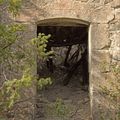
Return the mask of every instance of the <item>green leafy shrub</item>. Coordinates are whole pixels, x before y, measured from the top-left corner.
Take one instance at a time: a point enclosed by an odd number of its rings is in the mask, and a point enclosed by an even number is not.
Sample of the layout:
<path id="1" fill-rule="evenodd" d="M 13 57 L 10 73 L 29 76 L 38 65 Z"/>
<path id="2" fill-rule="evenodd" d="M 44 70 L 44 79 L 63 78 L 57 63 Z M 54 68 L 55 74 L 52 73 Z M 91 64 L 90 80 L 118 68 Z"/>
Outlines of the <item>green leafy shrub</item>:
<path id="1" fill-rule="evenodd" d="M 52 81 L 50 77 L 46 78 L 40 78 L 37 83 L 38 89 L 40 89 L 40 90 L 49 85 L 52 85 Z"/>
<path id="2" fill-rule="evenodd" d="M 21 78 L 19 79 L 15 78 L 17 79 L 8 80 L 4 82 L 2 88 L 1 86 L 0 96 L 1 100 L 0 98 L 0 110 L 1 110 L 0 112 L 2 113 L 8 110 L 15 105 L 13 104 L 20 99 L 20 91 L 25 88 L 28 88 L 32 86 L 34 81 L 37 81 L 34 83 L 37 83 L 38 87 L 41 89 L 45 87 L 47 85 L 51 85 L 52 83 L 51 78 L 40 78 L 38 81 L 38 79 L 34 74 L 33 76 L 32 70 L 34 66 L 34 64 L 31 65 L 31 61 L 32 63 L 34 62 L 33 59 L 29 60 L 28 59 L 24 62 L 23 66 L 25 66 L 22 72 L 23 74 Z M 43 59 L 45 55 L 45 59 L 49 54 L 53 53 L 51 51 L 47 53 L 46 51 L 45 53 L 45 49 L 48 38 L 49 40 L 49 35 L 48 37 L 44 34 L 39 34 L 39 35 L 38 37 L 31 40 L 29 44 L 35 45 L 36 46 L 36 50 L 40 58 L 41 56 Z M 17 60 L 24 59 L 26 58 L 22 57 L 21 58 L 21 53 L 19 50 L 18 54 L 14 54 L 14 55 Z M 30 55 L 29 54 L 28 52 L 27 54 L 27 49 L 25 54 L 24 52 L 25 56 L 26 54 Z M 4 59 L 4 53 L 3 55 L 3 61 Z M 7 55 L 8 59 L 10 58 Z M 41 35 L 43 36 L 41 37 L 40 37 Z M 37 41 L 38 39 L 39 41 L 39 42 Z M 7 49 L 7 48 L 8 47 L 4 48 Z M 15 65 L 16 64 L 12 65 L 15 66 Z M 13 42 L 12 45 L 14 44 Z M 20 66 L 21 68 L 21 65 Z"/>
<path id="3" fill-rule="evenodd" d="M 52 53 L 51 51 L 47 52 L 46 53 L 46 48 L 48 40 L 51 36 L 52 35 L 39 34 L 38 37 L 32 39 L 31 41 L 23 42 L 24 41 L 21 37 L 20 33 L 25 32 L 23 31 L 27 28 L 21 24 L 12 24 L 12 23 L 8 25 L 6 24 L 0 23 L 0 59 L 1 73 L 2 77 L 4 80 L 3 84 L 0 87 L 0 119 L 6 117 L 7 112 L 11 110 L 15 103 L 21 99 L 21 90 L 24 89 L 28 89 L 34 84 L 38 84 L 38 85 L 41 90 L 44 86 L 53 84 L 50 78 L 42 78 L 38 80 L 37 76 L 32 72 L 36 70 L 36 63 L 34 55 L 34 51 L 39 56 L 37 57 L 46 58 Z M 0 5 L 1 7 L 0 14 L 2 14 L 2 12 L 6 11 L 12 14 L 13 16 L 14 17 L 19 14 L 19 12 L 21 8 L 22 0 L 0 0 Z"/>
<path id="4" fill-rule="evenodd" d="M 46 58 L 47 57 L 52 54 L 53 54 L 53 51 L 47 51 L 46 46 L 47 48 L 48 39 L 50 39 L 51 35 L 50 34 L 46 35 L 43 33 L 39 33 L 37 38 L 33 38 L 32 41 L 32 45 L 33 43 L 36 47 L 36 50 L 38 57 Z"/>
<path id="5" fill-rule="evenodd" d="M 61 98 L 57 98 L 55 102 L 52 103 L 48 103 L 48 105 L 46 109 L 48 117 L 52 117 L 53 119 L 57 118 L 56 119 L 64 120 L 68 120 L 70 118 L 71 108 L 70 106 L 66 105 L 62 99 Z"/>

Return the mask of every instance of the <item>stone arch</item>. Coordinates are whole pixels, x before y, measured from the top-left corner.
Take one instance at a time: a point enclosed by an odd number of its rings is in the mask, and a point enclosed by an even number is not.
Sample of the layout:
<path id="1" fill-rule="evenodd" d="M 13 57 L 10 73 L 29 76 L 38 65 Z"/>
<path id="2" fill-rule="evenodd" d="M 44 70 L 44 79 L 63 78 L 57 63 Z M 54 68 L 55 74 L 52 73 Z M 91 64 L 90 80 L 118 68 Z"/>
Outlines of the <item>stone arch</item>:
<path id="1" fill-rule="evenodd" d="M 42 20 L 37 20 L 36 25 L 39 26 L 77 26 L 84 27 L 88 27 L 88 66 L 89 70 L 87 71 L 90 71 L 91 61 L 91 54 L 90 56 L 91 52 L 91 23 L 88 21 L 82 19 L 76 18 L 72 17 L 74 18 L 66 17 L 55 17 L 53 18 L 49 17 L 51 18 L 40 19 Z M 91 72 L 89 72 L 89 92 L 90 96 L 89 94 L 90 100 L 90 106 L 91 108 L 92 109 L 92 96 L 91 98 L 92 94 L 92 86 L 90 78 L 91 80 Z M 91 112 L 93 111 L 91 110 Z M 92 113 L 91 114 L 92 117 Z"/>
<path id="2" fill-rule="evenodd" d="M 37 20 L 36 25 L 39 26 L 45 26 L 49 25 L 54 26 L 75 26 L 88 27 L 88 48 L 89 54 L 88 52 L 89 56 L 88 55 L 89 59 L 88 57 L 89 66 L 89 70 L 90 72 L 91 64 L 91 25 L 90 21 L 88 21 L 81 19 L 73 17 L 74 18 L 66 17 L 52 17 L 54 18 L 48 17 L 50 18 L 40 19 L 42 20 Z M 90 76 L 89 74 L 89 78 L 90 80 Z"/>
<path id="3" fill-rule="evenodd" d="M 58 18 L 49 18 L 41 20 L 35 23 L 40 26 L 48 25 L 57 26 L 61 26 L 59 25 L 63 26 L 89 26 L 90 24 L 91 23 L 80 19 L 74 18 L 68 18 L 60 17 Z"/>

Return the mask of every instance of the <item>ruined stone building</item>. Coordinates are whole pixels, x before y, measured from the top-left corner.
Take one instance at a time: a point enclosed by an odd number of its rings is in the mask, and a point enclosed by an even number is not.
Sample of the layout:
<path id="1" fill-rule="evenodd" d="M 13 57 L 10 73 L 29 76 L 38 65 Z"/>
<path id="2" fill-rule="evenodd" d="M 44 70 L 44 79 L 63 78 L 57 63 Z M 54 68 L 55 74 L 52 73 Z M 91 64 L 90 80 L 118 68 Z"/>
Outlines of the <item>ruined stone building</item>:
<path id="1" fill-rule="evenodd" d="M 49 31 L 53 31 L 59 29 L 59 28 L 66 29 L 67 31 L 67 27 L 71 29 L 71 31 L 73 30 L 73 34 L 77 33 L 78 31 L 78 37 L 79 35 L 81 40 L 82 39 L 82 35 L 86 34 L 87 38 L 85 43 L 87 44 L 88 55 L 87 59 L 88 59 L 89 88 L 90 106 L 90 116 L 92 120 L 102 120 L 101 118 L 101 114 L 104 115 L 104 119 L 106 120 L 110 120 L 111 119 L 116 120 L 115 117 L 115 113 L 113 108 L 109 106 L 108 98 L 104 97 L 105 96 L 101 94 L 101 90 L 100 86 L 107 84 L 107 80 L 112 78 L 110 77 L 112 77 L 109 70 L 109 66 L 113 63 L 120 64 L 120 0 L 25 0 L 22 6 L 22 10 L 20 11 L 20 15 L 13 19 L 12 20 L 13 21 L 17 23 L 21 23 L 26 25 L 27 26 L 27 30 L 23 34 L 25 40 L 28 40 L 32 38 L 37 36 L 37 33 L 42 31 L 43 32 L 49 33 Z M 30 110 L 29 111 L 31 115 L 32 113 L 32 117 L 26 118 L 23 120 L 34 120 L 36 111 L 35 108 L 35 101 L 32 103 L 34 107 L 31 107 L 31 103 L 29 106 Z M 10 15 L 8 19 L 4 19 L 6 18 L 6 13 L 2 17 L 2 21 L 7 22 L 11 21 L 11 16 Z M 107 67 L 103 70 L 101 70 L 101 64 L 103 63 L 107 63 Z M 28 90 L 28 95 L 36 92 L 34 88 L 33 87 L 32 93 Z M 72 28 L 80 28 L 76 31 L 75 32 Z M 76 119 L 75 118 L 72 120 L 80 120 L 80 118 Z M 51 30 L 48 30 L 50 26 Z M 70 33 L 66 35 L 68 35 L 72 34 L 72 33 Z M 74 39 L 73 42 L 75 42 Z M 60 44 L 59 41 L 58 44 Z"/>

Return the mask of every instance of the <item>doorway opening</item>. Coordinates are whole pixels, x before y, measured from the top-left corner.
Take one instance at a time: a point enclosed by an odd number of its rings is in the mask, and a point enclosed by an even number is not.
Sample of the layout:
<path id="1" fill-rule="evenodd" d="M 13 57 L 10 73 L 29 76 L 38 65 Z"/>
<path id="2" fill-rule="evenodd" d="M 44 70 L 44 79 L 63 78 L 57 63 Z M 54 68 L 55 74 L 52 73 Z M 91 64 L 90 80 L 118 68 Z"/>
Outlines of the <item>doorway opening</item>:
<path id="1" fill-rule="evenodd" d="M 90 108 L 89 89 L 88 91 L 89 85 L 89 73 L 88 66 L 89 68 L 88 55 L 89 51 L 88 50 L 88 26 L 83 24 L 75 24 L 66 22 L 62 23 L 58 23 L 48 22 L 50 23 L 41 24 L 37 26 L 37 34 L 42 33 L 46 35 L 51 34 L 51 38 L 48 41 L 46 49 L 49 50 L 47 51 L 52 50 L 55 54 L 50 56 L 44 61 L 38 61 L 37 68 L 38 66 L 37 72 L 40 78 L 41 77 L 51 77 L 53 82 L 54 83 L 50 86 L 46 87 L 44 90 L 40 91 L 38 90 L 38 102 L 37 107 L 36 120 L 62 120 L 89 120 L 90 116 Z M 52 107 L 49 105 L 51 103 Z"/>

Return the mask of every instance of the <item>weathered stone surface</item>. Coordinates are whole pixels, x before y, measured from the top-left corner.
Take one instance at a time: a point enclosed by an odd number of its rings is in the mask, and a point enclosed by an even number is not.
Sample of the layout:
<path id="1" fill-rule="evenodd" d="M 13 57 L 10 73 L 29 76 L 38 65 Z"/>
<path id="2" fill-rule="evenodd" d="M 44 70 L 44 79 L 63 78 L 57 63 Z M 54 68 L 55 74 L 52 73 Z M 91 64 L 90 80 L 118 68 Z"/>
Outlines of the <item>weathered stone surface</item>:
<path id="1" fill-rule="evenodd" d="M 118 9 L 116 9 L 115 12 L 115 17 L 120 23 L 120 8 Z"/>
<path id="2" fill-rule="evenodd" d="M 120 47 L 119 50 L 112 50 L 112 53 L 111 51 L 113 61 L 120 61 Z"/>
<path id="3" fill-rule="evenodd" d="M 108 76 L 109 68 L 109 67 L 111 59 L 109 52 L 110 51 L 103 51 L 95 50 L 97 51 L 92 51 L 91 60 L 91 66 L 92 66 L 90 71 L 91 76 L 90 78 L 91 84 L 90 88 L 92 96 L 91 97 L 92 112 L 93 120 L 101 120 L 103 118 L 106 120 L 108 120 L 112 118 L 114 119 L 115 117 L 115 112 L 113 108 L 111 108 L 109 99 L 105 97 L 106 96 L 102 93 L 105 91 L 102 91 L 101 87 L 102 87 L 108 83 L 107 78 L 109 75 Z M 105 67 L 104 65 L 105 63 Z"/>
<path id="4" fill-rule="evenodd" d="M 111 46 L 109 50 L 110 50 L 110 54 L 111 54 L 113 60 L 120 61 L 120 32 L 116 32 L 112 33 L 112 34 L 110 38 L 111 42 Z"/>
<path id="5" fill-rule="evenodd" d="M 114 108 L 110 105 L 110 101 L 106 99 L 104 95 L 102 97 L 101 93 L 102 95 L 102 91 L 98 89 L 94 88 L 93 87 L 94 90 L 93 95 L 93 99 L 92 104 L 93 102 L 92 107 L 92 112 L 93 120 L 103 120 L 101 119 L 108 120 L 112 119 L 111 120 L 113 119 L 114 120 L 116 119 L 116 114 Z"/>
<path id="6" fill-rule="evenodd" d="M 23 42 L 24 41 L 28 41 L 29 40 L 30 42 L 31 39 L 36 37 L 37 35 L 37 31 L 36 33 L 37 29 L 36 24 L 34 23 L 21 23 L 25 26 L 24 31 L 22 35 Z"/>
<path id="7" fill-rule="evenodd" d="M 87 2 L 89 1 L 87 0 L 77 0 L 75 1 Z"/>
<path id="8" fill-rule="evenodd" d="M 118 50 L 119 47 L 120 49 L 120 31 L 115 31 L 117 32 L 113 32 L 110 38 L 111 42 L 111 46 L 110 49 L 113 49 Z"/>
<path id="9" fill-rule="evenodd" d="M 112 4 L 112 7 L 116 8 L 120 8 L 120 0 L 114 0 Z"/>
<path id="10" fill-rule="evenodd" d="M 92 19 L 91 17 L 92 20 L 90 21 L 97 23 L 107 23 L 112 20 L 114 19 L 114 9 L 110 8 L 110 6 L 103 6 L 96 8 L 91 15 Z"/>
<path id="11" fill-rule="evenodd" d="M 120 29 L 120 20 L 114 20 L 116 21 L 112 21 L 109 25 L 109 31 L 112 31 L 110 32 L 115 31 L 119 31 Z"/>
<path id="12" fill-rule="evenodd" d="M 83 3 L 85 4 L 78 2 L 74 2 L 72 1 L 70 5 L 70 1 L 68 2 L 66 2 L 68 4 L 65 4 L 65 2 L 60 3 L 59 2 L 53 3 L 49 6 L 45 6 L 47 7 L 43 9 L 46 9 L 48 12 L 48 16 L 51 17 L 51 16 L 54 17 L 52 16 L 63 17 L 77 17 L 86 21 L 94 22 L 99 23 L 106 23 L 110 21 L 114 18 L 113 9 L 109 7 L 111 6 L 104 6 L 95 8 L 94 4 L 87 4 Z"/>
<path id="13" fill-rule="evenodd" d="M 39 6 L 34 3 L 34 7 L 30 8 L 31 7 L 26 6 L 27 9 L 24 9 L 22 10 L 20 16 L 16 19 L 23 21 L 33 21 L 37 19 L 38 20 L 40 20 L 41 17 L 47 18 L 54 17 L 61 17 L 78 18 L 82 19 L 86 21 L 100 23 L 106 23 L 110 21 L 114 18 L 113 11 L 113 9 L 108 6 L 94 7 L 96 6 L 92 3 L 88 3 L 90 4 L 85 3 L 70 1 L 66 0 L 62 1 L 58 0 L 60 1 L 54 1 L 48 4 L 41 6 Z"/>
<path id="14" fill-rule="evenodd" d="M 91 0 L 92 3 L 94 3 L 98 4 L 102 1 L 100 0 Z"/>
<path id="15" fill-rule="evenodd" d="M 34 37 L 36 37 L 37 33 L 37 24 L 39 24 L 39 21 L 44 20 L 56 18 L 60 18 L 62 19 L 55 22 L 59 22 L 58 23 L 65 19 L 71 19 L 71 24 L 76 23 L 80 23 L 77 21 L 81 20 L 86 21 L 92 25 L 90 25 L 89 38 L 89 49 L 90 63 L 89 61 L 90 71 L 89 75 L 90 77 L 90 94 L 91 104 L 92 114 L 93 120 L 101 120 L 101 115 L 105 115 L 105 120 L 110 120 L 111 116 L 113 117 L 114 111 L 110 110 L 109 107 L 109 101 L 104 96 L 100 94 L 101 90 L 100 89 L 100 85 L 108 83 L 106 81 L 106 75 L 108 78 L 109 74 L 104 75 L 104 73 L 109 72 L 109 67 L 111 59 L 112 59 L 118 62 L 120 61 L 120 0 L 27 0 L 25 1 L 24 1 L 20 15 L 13 19 L 9 14 L 4 11 L 0 17 L 1 19 L 0 21 L 3 23 L 19 22 L 25 24 L 26 28 L 26 29 L 23 34 L 23 41 L 27 41 Z M 28 110 L 29 108 L 28 113 L 32 114 L 33 117 L 34 115 L 34 103 L 30 101 L 30 102 L 27 103 Z M 25 91 L 25 95 L 26 97 L 33 94 L 35 91 L 34 87 L 29 91 Z M 101 65 L 105 62 L 108 64 L 104 70 L 101 69 Z M 29 117 L 24 120 L 30 119 L 32 119 L 28 116 Z M 17 113 L 16 115 L 16 120 L 17 118 Z M 24 104 L 20 106 L 24 106 Z"/>
<path id="16" fill-rule="evenodd" d="M 105 4 L 111 3 L 113 0 L 105 0 L 104 3 Z"/>
<path id="17" fill-rule="evenodd" d="M 91 27 L 91 34 L 90 32 L 91 36 L 91 39 L 90 37 L 91 41 L 92 45 L 91 43 L 91 49 L 108 49 L 108 48 L 110 44 L 110 40 L 107 38 L 109 38 L 108 25 L 106 24 L 92 24 Z"/>
<path id="18" fill-rule="evenodd" d="M 27 22 L 25 23 L 30 22 L 35 22 L 36 17 L 37 13 L 37 11 L 34 7 L 34 9 L 30 8 L 32 9 L 27 9 L 21 10 L 19 16 L 16 16 L 15 19 L 16 22 Z"/>
<path id="19" fill-rule="evenodd" d="M 109 52 L 110 51 L 103 51 L 95 50 L 91 52 L 90 59 L 91 60 L 90 67 L 90 90 L 91 96 L 90 96 L 91 98 L 91 102 L 92 106 L 94 106 L 94 107 L 92 107 L 92 111 L 96 112 L 94 111 L 97 110 L 93 108 L 95 108 L 95 106 L 98 110 L 99 108 L 97 108 L 98 105 L 99 104 L 94 103 L 94 99 L 96 99 L 96 98 L 99 100 L 99 103 L 101 98 L 99 96 L 98 99 L 96 96 L 95 98 L 95 93 L 94 96 L 93 95 L 94 90 L 96 94 L 96 91 L 98 94 L 100 90 L 100 86 L 103 84 L 105 84 L 106 80 L 105 80 L 106 78 L 104 74 L 104 73 L 109 72 L 110 67 L 109 67 L 111 59 Z M 105 65 L 107 66 L 103 67 L 105 63 Z M 94 119 L 96 120 L 96 118 Z"/>
<path id="20" fill-rule="evenodd" d="M 111 59 L 111 58 L 110 54 L 108 50 L 93 50 L 91 54 L 91 65 L 92 69 L 91 67 L 92 75 L 97 75 L 97 73 L 105 72 L 109 71 L 109 67 Z M 107 64 L 106 68 L 102 69 L 104 68 L 102 67 L 104 64 L 105 62 Z M 102 77 L 101 74 L 100 76 Z M 93 73 L 94 72 L 96 73 Z"/>
<path id="21" fill-rule="evenodd" d="M 46 16 L 44 16 L 45 19 L 50 18 L 54 18 L 56 15 L 56 19 L 58 17 L 59 19 L 59 17 L 63 18 L 61 17 L 68 18 L 78 18 L 85 21 L 89 21 L 91 20 L 90 16 L 91 18 L 91 14 L 94 9 L 94 5 L 92 4 L 84 4 L 79 2 L 75 2 L 71 1 L 73 2 L 70 1 L 65 3 L 65 1 L 60 2 L 61 1 L 56 2 L 53 2 L 50 4 L 43 8 L 40 8 L 47 13 Z M 39 21 L 41 17 L 39 14 L 37 17 L 38 22 Z"/>

